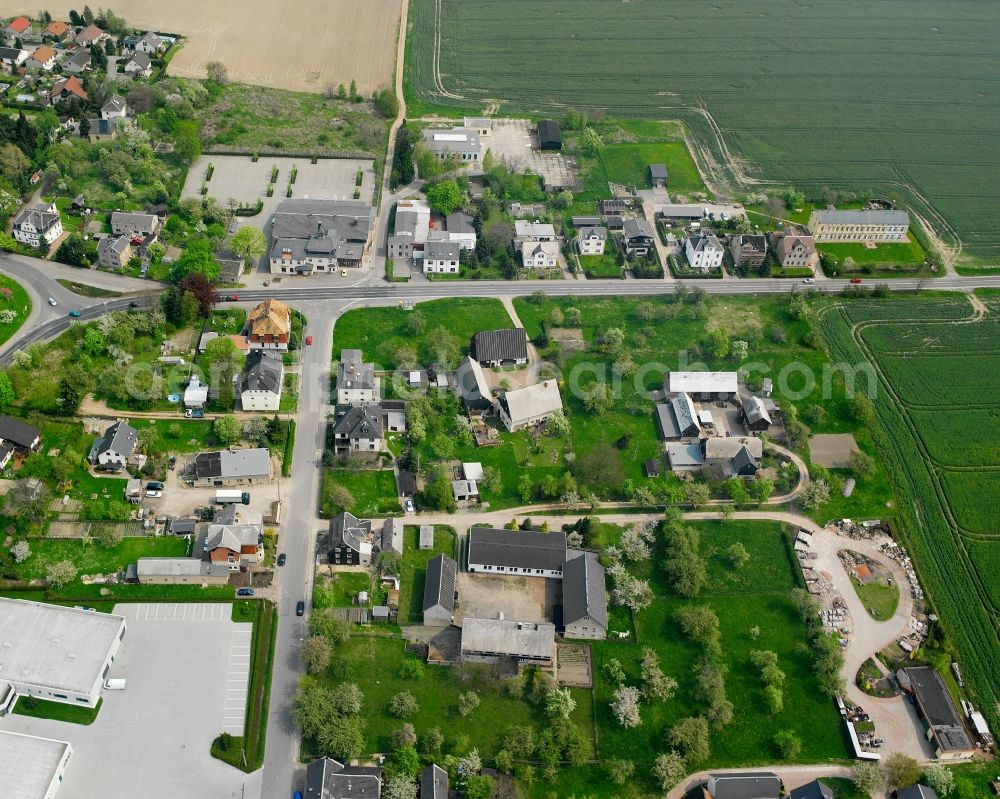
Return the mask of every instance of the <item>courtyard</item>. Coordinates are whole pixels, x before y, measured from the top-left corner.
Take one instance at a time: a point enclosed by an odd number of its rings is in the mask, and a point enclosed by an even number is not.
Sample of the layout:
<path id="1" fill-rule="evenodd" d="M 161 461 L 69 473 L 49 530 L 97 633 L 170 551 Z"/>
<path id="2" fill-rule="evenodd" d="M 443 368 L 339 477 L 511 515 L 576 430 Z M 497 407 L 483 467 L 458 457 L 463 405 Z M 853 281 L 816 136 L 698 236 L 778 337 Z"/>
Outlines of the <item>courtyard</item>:
<path id="1" fill-rule="evenodd" d="M 507 575 L 489 575 L 460 572 L 457 576 L 458 598 L 455 609 L 455 624 L 461 626 L 465 617 L 495 619 L 499 611 L 505 619 L 531 622 L 552 621 L 554 608 L 561 600 L 561 583 L 557 580 Z"/>
<path id="2" fill-rule="evenodd" d="M 533 132 L 531 120 L 522 119 L 495 119 L 493 123 L 492 133 L 489 138 L 483 141 L 483 146 L 491 151 L 495 159 L 504 161 L 516 171 L 529 170 L 542 177 L 546 188 L 572 188 L 577 184 L 576 165 L 572 159 L 557 152 L 543 152 L 539 150 L 537 135 Z"/>

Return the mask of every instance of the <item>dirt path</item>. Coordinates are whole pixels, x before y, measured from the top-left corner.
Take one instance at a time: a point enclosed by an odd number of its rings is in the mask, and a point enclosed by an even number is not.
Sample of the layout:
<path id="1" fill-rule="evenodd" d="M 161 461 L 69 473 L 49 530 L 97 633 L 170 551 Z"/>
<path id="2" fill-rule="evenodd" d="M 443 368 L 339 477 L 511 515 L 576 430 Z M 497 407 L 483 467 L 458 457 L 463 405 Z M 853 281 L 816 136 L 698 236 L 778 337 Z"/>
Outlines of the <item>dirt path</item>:
<path id="1" fill-rule="evenodd" d="M 96 399 L 92 394 L 88 394 L 82 402 L 77 416 L 86 417 L 90 416 L 107 418 L 150 419 L 160 419 L 174 421 L 181 421 L 185 419 L 183 412 L 173 411 L 159 411 L 145 412 L 115 409 L 111 408 L 106 402 Z M 208 421 L 227 415 L 234 415 L 238 418 L 247 419 L 265 416 L 269 418 L 273 418 L 274 413 L 246 413 L 239 411 L 233 411 L 226 413 L 206 413 L 203 418 Z M 279 419 L 287 420 L 295 418 L 295 414 L 277 413 Z"/>

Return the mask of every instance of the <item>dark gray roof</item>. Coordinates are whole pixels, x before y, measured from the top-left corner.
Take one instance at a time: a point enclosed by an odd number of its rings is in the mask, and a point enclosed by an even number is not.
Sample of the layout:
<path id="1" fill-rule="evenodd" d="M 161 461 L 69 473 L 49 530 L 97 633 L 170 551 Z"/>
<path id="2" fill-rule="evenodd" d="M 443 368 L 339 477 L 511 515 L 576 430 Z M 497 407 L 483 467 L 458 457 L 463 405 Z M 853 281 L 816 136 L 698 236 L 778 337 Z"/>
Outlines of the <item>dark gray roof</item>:
<path id="1" fill-rule="evenodd" d="M 279 204 L 273 216 L 272 237 L 276 239 L 291 238 L 305 239 L 316 234 L 321 224 L 328 235 L 336 233 L 339 237 L 352 242 L 366 242 L 373 223 L 375 211 L 371 205 L 362 201 L 346 200 L 327 200 L 287 199 Z"/>
<path id="2" fill-rule="evenodd" d="M 278 353 L 266 350 L 251 350 L 246 359 L 246 364 L 241 376 L 241 391 L 267 391 L 271 393 L 280 395 L 282 386 L 283 372 L 283 365 L 282 356 Z"/>
<path id="3" fill-rule="evenodd" d="M 537 124 L 537 129 L 540 145 L 544 147 L 547 144 L 557 144 L 561 145 L 562 139 L 558 124 L 552 120 L 540 120 Z"/>
<path id="4" fill-rule="evenodd" d="M 747 249 L 762 253 L 765 253 L 767 248 L 767 238 L 763 235 L 742 234 L 735 237 L 737 245 L 742 249 Z"/>
<path id="5" fill-rule="evenodd" d="M 435 764 L 433 764 L 424 768 L 420 775 L 420 789 L 419 793 L 420 799 L 448 799 L 449 783 L 447 772 Z"/>
<path id="6" fill-rule="evenodd" d="M 126 65 L 130 62 L 134 62 L 140 66 L 144 70 L 150 67 L 151 63 L 151 60 L 148 54 L 140 51 L 135 51 L 129 59 L 126 60 Z"/>
<path id="7" fill-rule="evenodd" d="M 572 226 L 576 228 L 591 226 L 599 226 L 601 223 L 601 218 L 598 216 L 573 216 L 571 219 Z"/>
<path id="8" fill-rule="evenodd" d="M 584 553 L 579 556 L 568 560 L 563 567 L 563 624 L 568 625 L 586 617 L 591 618 L 602 627 L 607 628 L 608 622 L 605 582 L 605 570 L 595 557 Z"/>
<path id="9" fill-rule="evenodd" d="M 454 612 L 454 599 L 456 583 L 457 563 L 451 558 L 440 553 L 428 562 L 426 573 L 422 610 L 426 611 L 434 607 L 439 606 L 450 612 Z"/>
<path id="10" fill-rule="evenodd" d="M 654 238 L 655 234 L 650 224 L 647 220 L 640 218 L 625 219 L 623 225 L 623 234 L 626 239 L 640 238 L 643 237 Z"/>
<path id="11" fill-rule="evenodd" d="M 669 403 L 655 403 L 655 410 L 663 439 L 678 439 L 682 437 L 681 432 L 677 424 L 676 418 Z"/>
<path id="12" fill-rule="evenodd" d="M 348 440 L 365 439 L 382 439 L 382 428 L 380 408 L 376 406 L 344 406 L 338 405 L 335 410 L 337 417 L 333 427 L 334 436 L 347 436 Z"/>
<path id="13" fill-rule="evenodd" d="M 200 453 L 194 458 L 193 471 L 195 479 L 208 479 L 212 478 L 229 479 L 266 477 L 270 475 L 270 456 L 267 448 L 250 448 L 244 449 Z"/>
<path id="14" fill-rule="evenodd" d="M 456 241 L 434 240 L 428 240 L 425 245 L 425 259 L 439 259 L 458 260 L 460 257 L 461 247 L 460 243 Z"/>
<path id="15" fill-rule="evenodd" d="M 124 235 L 120 236 L 109 235 L 104 237 L 99 241 L 97 250 L 99 257 L 109 250 L 119 255 L 131 246 L 131 240 L 129 236 Z"/>
<path id="16" fill-rule="evenodd" d="M 474 335 L 472 341 L 472 349 L 473 357 L 480 362 L 527 360 L 527 338 L 524 328 L 510 328 L 501 330 L 481 331 Z"/>
<path id="17" fill-rule="evenodd" d="M 708 782 L 709 792 L 714 799 L 778 799 L 781 792 L 781 782 L 775 773 L 767 772 L 738 772 L 736 773 L 714 774 L 709 775 Z"/>
<path id="18" fill-rule="evenodd" d="M 174 534 L 192 534 L 195 530 L 197 522 L 195 519 L 185 518 L 175 518 L 168 519 L 168 531 Z"/>
<path id="19" fill-rule="evenodd" d="M 93 118 L 89 120 L 91 135 L 111 135 L 116 131 L 118 124 L 118 118 L 107 119 L 99 118 Z"/>
<path id="20" fill-rule="evenodd" d="M 955 751 L 970 750 L 974 747 L 942 678 L 936 670 L 930 667 L 916 667 L 905 670 L 909 677 L 921 711 L 936 737 L 939 747 L 944 751 Z"/>
<path id="21" fill-rule="evenodd" d="M 744 401 L 743 408 L 746 418 L 749 423 L 764 420 L 770 425 L 772 421 L 763 399 L 753 396 Z"/>
<path id="22" fill-rule="evenodd" d="M 834 793 L 827 785 L 819 780 L 812 781 L 790 791 L 790 799 L 834 799 Z M 922 799 L 920 796 L 914 799 Z"/>
<path id="23" fill-rule="evenodd" d="M 127 108 L 127 102 L 125 98 L 120 95 L 116 95 L 112 94 L 107 100 L 101 108 L 102 113 L 112 111 L 124 112 Z"/>
<path id="24" fill-rule="evenodd" d="M 40 435 L 39 429 L 20 420 L 6 415 L 0 417 L 0 439 L 8 442 L 23 449 L 29 449 Z"/>
<path id="25" fill-rule="evenodd" d="M 361 349 L 346 349 L 341 351 L 337 371 L 337 389 L 374 389 L 376 381 L 374 363 L 364 363 Z"/>
<path id="26" fill-rule="evenodd" d="M 18 48 L 4 47 L 0 47 L 0 60 L 16 60 L 19 56 L 22 50 Z"/>
<path id="27" fill-rule="evenodd" d="M 398 481 L 401 494 L 411 494 L 416 492 L 416 479 L 415 474 L 411 471 L 401 469 L 399 472 L 399 476 Z"/>
<path id="28" fill-rule="evenodd" d="M 327 549 L 344 546 L 356 551 L 360 549 L 360 542 L 369 536 L 372 525 L 370 520 L 362 520 L 347 512 L 343 512 L 331 519 L 328 532 L 327 543 Z"/>
<path id="29" fill-rule="evenodd" d="M 661 460 L 658 458 L 650 458 L 645 461 L 645 471 L 648 477 L 654 477 L 659 475 L 661 471 Z"/>
<path id="30" fill-rule="evenodd" d="M 306 775 L 305 796 L 309 799 L 378 799 L 381 794 L 382 773 L 380 768 L 372 767 L 346 766 L 331 758 L 323 758 L 308 764 Z"/>
<path id="31" fill-rule="evenodd" d="M 467 233 L 474 232 L 473 221 L 471 216 L 462 212 L 455 212 L 447 216 L 446 221 L 446 230 L 450 233 Z"/>
<path id="32" fill-rule="evenodd" d="M 663 164 L 650 164 L 649 169 L 651 177 L 655 179 L 668 179 L 668 172 L 667 167 Z"/>
<path id="33" fill-rule="evenodd" d="M 895 793 L 896 799 L 938 799 L 937 793 L 931 788 L 922 784 L 916 784 L 897 790 Z M 793 799 L 798 799 L 796 798 L 793 793 Z"/>
<path id="34" fill-rule="evenodd" d="M 42 204 L 37 206 L 28 206 L 20 210 L 14 220 L 13 224 L 15 228 L 29 221 L 36 230 L 43 232 L 47 231 L 61 219 L 59 213 L 53 213 L 48 210 L 49 206 Z"/>
<path id="35" fill-rule="evenodd" d="M 85 49 L 79 49 L 73 56 L 68 59 L 64 65 L 64 69 L 67 65 L 72 65 L 78 68 L 84 68 L 91 63 L 91 53 Z"/>
<path id="36" fill-rule="evenodd" d="M 475 527 L 470 530 L 468 555 L 470 563 L 498 566 L 553 570 L 560 570 L 566 559 L 566 534 L 561 532 L 542 533 L 533 531 L 526 531 Z"/>
<path id="37" fill-rule="evenodd" d="M 127 458 L 131 456 L 137 444 L 137 431 L 129 425 L 127 421 L 121 420 L 112 425 L 94 445 L 91 453 L 95 455 L 109 451 L 116 452 Z"/>
<path id="38" fill-rule="evenodd" d="M 670 398 L 670 406 L 676 420 L 677 428 L 682 435 L 694 435 L 700 427 L 697 418 L 696 410 L 690 396 L 683 392 Z"/>

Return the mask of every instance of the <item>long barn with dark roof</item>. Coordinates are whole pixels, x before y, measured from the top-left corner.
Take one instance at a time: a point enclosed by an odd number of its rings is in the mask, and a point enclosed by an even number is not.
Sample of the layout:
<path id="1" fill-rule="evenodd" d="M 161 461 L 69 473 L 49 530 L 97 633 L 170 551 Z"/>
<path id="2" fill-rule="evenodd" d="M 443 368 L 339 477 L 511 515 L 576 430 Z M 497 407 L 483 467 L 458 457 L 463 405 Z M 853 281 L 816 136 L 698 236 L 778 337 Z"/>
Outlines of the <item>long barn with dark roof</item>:
<path id="1" fill-rule="evenodd" d="M 472 340 L 472 357 L 483 366 L 497 366 L 507 363 L 520 365 L 527 363 L 528 354 L 526 334 L 524 328 L 511 328 L 507 329 L 488 331 L 482 331 L 475 334 Z"/>
<path id="2" fill-rule="evenodd" d="M 544 577 L 561 579 L 567 554 L 566 533 L 559 532 L 543 533 L 539 532 L 475 527 L 470 530 L 468 553 L 468 568 L 470 572 L 480 572 Z"/>

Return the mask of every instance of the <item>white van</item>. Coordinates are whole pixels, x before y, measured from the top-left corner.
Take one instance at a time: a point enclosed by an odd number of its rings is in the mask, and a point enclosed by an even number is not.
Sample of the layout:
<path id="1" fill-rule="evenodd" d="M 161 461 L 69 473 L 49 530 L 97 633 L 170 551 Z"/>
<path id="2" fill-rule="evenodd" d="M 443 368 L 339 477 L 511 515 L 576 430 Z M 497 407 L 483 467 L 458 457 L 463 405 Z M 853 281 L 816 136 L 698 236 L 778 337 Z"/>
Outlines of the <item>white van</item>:
<path id="1" fill-rule="evenodd" d="M 119 679 L 109 679 L 105 681 L 104 686 L 105 690 L 126 690 L 127 679 L 117 678 Z"/>

